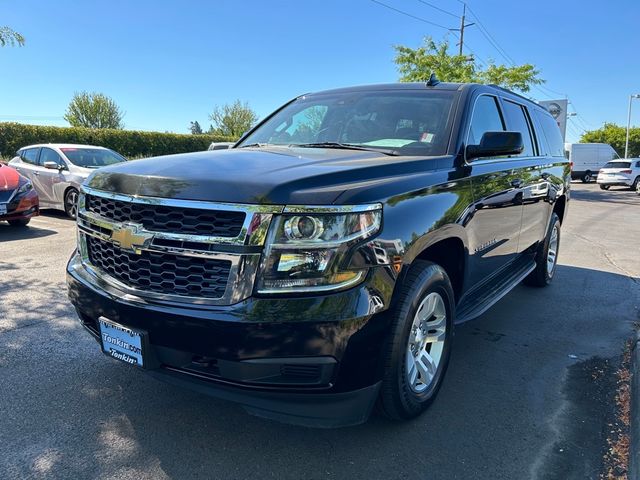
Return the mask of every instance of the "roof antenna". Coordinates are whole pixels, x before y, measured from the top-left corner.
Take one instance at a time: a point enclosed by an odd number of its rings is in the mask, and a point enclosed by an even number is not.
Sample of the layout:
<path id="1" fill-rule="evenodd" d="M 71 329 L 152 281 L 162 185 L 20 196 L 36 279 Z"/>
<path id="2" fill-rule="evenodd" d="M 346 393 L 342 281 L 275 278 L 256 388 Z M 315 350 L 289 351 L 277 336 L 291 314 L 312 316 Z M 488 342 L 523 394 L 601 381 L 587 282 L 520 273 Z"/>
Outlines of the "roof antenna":
<path id="1" fill-rule="evenodd" d="M 427 83 L 425 84 L 430 87 L 435 86 L 440 83 L 440 82 L 437 78 L 435 73 L 431 73 L 431 74 Z"/>

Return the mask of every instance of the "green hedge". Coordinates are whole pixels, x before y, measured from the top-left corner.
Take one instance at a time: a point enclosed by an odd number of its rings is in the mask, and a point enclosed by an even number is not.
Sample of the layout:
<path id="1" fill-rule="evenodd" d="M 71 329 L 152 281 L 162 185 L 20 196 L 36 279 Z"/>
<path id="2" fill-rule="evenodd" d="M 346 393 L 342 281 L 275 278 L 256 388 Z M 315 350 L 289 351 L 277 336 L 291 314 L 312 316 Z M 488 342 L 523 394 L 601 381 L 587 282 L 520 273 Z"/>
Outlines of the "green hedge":
<path id="1" fill-rule="evenodd" d="M 154 156 L 207 150 L 211 142 L 219 142 L 234 141 L 235 139 L 223 136 L 203 134 L 199 135 L 106 129 L 95 129 L 72 127 L 61 127 L 30 125 L 8 122 L 0 122 L 0 155 L 6 157 L 12 157 L 18 149 L 27 145 L 41 143 L 71 143 L 86 144 L 106 147 L 112 149 L 129 158 Z"/>

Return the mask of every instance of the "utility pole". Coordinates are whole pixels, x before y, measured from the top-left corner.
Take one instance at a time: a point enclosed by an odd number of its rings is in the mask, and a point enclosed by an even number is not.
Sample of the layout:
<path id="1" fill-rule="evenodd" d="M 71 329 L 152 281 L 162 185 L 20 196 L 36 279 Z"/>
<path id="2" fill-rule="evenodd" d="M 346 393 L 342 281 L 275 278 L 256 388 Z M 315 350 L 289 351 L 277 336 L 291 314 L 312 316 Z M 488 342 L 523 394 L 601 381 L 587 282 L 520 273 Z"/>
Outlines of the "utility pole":
<path id="1" fill-rule="evenodd" d="M 628 114 L 628 119 L 626 131 L 625 152 L 625 154 L 624 158 L 628 158 L 629 134 L 631 119 L 631 114 L 632 100 L 635 98 L 640 98 L 640 94 L 632 94 L 634 95 L 630 95 L 629 99 Z"/>
<path id="2" fill-rule="evenodd" d="M 463 55 L 464 37 L 464 29 L 467 27 L 474 25 L 474 23 L 465 24 L 466 10 L 466 3 L 462 2 L 463 4 L 463 13 L 461 19 L 460 28 L 455 30 L 458 30 L 460 33 L 459 51 L 459 55 L 461 56 Z"/>

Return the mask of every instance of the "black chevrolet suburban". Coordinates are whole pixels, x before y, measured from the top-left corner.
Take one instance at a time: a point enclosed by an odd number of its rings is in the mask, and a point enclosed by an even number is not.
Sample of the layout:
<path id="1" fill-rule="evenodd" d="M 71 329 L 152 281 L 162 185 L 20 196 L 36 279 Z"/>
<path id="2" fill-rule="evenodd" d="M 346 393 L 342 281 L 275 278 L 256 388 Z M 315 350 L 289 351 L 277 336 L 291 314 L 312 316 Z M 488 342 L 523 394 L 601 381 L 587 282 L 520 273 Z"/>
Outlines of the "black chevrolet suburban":
<path id="1" fill-rule="evenodd" d="M 570 170 L 559 129 L 548 112 L 530 100 L 495 86 L 439 83 L 434 78 L 427 83 L 390 84 L 339 89 L 299 96 L 269 116 L 229 149 L 152 158 L 99 169 L 84 184 L 78 203 L 78 247 L 67 267 L 69 294 L 83 326 L 94 336 L 105 353 L 169 381 L 239 403 L 254 414 L 313 427 L 353 425 L 367 420 L 374 406 L 394 420 L 416 417 L 433 401 L 441 385 L 450 356 L 454 326 L 481 314 L 522 281 L 539 288 L 550 283 L 555 273 L 562 221 L 566 219 L 570 190 Z"/>

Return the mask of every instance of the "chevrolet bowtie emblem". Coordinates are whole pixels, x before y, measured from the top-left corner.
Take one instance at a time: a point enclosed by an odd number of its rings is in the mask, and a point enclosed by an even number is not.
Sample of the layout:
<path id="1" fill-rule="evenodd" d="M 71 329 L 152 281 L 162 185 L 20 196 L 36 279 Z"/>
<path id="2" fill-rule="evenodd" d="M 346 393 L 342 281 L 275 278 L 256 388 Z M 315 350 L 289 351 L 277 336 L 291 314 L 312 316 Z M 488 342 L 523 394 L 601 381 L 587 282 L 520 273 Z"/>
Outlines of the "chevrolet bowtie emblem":
<path id="1" fill-rule="evenodd" d="M 141 253 L 140 249 L 149 245 L 154 236 L 152 233 L 144 231 L 141 225 L 132 223 L 126 223 L 114 228 L 111 234 L 111 238 L 112 242 L 121 248 L 137 254 Z"/>

